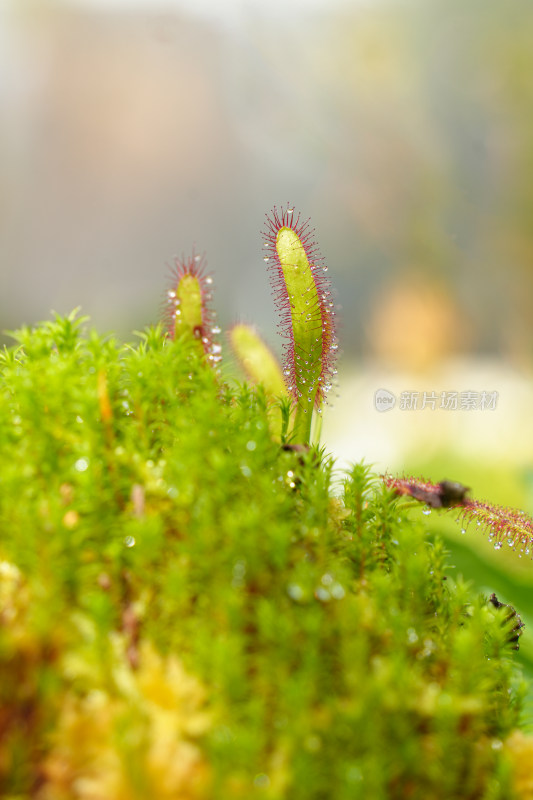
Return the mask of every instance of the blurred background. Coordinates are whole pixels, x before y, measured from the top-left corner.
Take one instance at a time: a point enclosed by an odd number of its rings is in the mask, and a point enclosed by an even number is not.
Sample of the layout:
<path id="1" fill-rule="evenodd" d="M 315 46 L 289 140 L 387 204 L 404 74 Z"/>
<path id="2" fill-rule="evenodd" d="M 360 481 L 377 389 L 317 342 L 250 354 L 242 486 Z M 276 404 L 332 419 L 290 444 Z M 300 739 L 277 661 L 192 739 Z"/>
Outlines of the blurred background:
<path id="1" fill-rule="evenodd" d="M 339 397 L 325 416 L 323 440 L 340 465 L 364 458 L 378 469 L 460 480 L 477 496 L 533 511 L 533 179 L 533 3 L 524 0 L 172 0 L 0 0 L 0 330 L 10 329 L 80 307 L 100 330 L 115 330 L 122 339 L 159 318 L 168 271 L 176 255 L 204 252 L 215 276 L 217 316 L 223 329 L 235 320 L 254 321 L 278 353 L 277 321 L 261 251 L 263 218 L 273 205 L 289 202 L 311 219 L 342 308 L 338 312 L 343 353 L 339 369 Z M 519 562 L 515 554 L 494 554 L 483 536 L 458 536 L 457 524 L 439 521 L 452 549 L 454 563 L 481 586 L 527 604 L 533 586 L 531 561 Z M 401 392 L 498 392 L 494 409 L 400 409 Z M 395 393 L 397 405 L 385 413 L 376 409 L 373 396 L 380 388 Z"/>

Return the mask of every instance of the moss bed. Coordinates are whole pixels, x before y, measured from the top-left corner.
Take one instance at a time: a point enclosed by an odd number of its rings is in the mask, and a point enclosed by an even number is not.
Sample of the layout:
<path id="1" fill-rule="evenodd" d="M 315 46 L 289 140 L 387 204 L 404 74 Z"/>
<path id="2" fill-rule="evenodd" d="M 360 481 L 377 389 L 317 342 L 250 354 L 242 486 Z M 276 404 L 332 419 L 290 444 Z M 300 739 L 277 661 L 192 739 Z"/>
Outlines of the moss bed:
<path id="1" fill-rule="evenodd" d="M 16 332 L 17 345 L 4 351 L 0 365 L 0 796 L 10 798 L 105 800 L 143 798 L 279 798 L 329 800 L 404 798 L 531 798 L 533 744 L 519 729 L 524 686 L 513 662 L 512 621 L 448 573 L 446 548 L 410 519 L 408 508 L 363 464 L 342 475 L 323 451 L 283 449 L 270 433 L 268 403 L 262 390 L 224 381 L 187 338 L 169 340 L 159 328 L 150 329 L 127 347 L 87 329 L 74 314 Z"/>

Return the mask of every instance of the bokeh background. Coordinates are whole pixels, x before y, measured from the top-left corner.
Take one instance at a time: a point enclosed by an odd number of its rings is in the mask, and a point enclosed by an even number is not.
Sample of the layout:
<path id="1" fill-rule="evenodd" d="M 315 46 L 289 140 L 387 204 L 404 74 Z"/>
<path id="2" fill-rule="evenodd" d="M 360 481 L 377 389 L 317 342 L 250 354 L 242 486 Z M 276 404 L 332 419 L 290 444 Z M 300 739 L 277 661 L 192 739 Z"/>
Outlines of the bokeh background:
<path id="1" fill-rule="evenodd" d="M 176 255 L 204 252 L 215 276 L 218 317 L 222 328 L 237 319 L 255 322 L 276 351 L 281 349 L 262 253 L 260 232 L 266 211 L 288 200 L 312 220 L 338 296 L 342 357 L 339 369 L 339 396 L 325 418 L 323 440 L 340 465 L 364 458 L 378 469 L 460 480 L 480 497 L 533 511 L 533 4 L 528 0 L 244 0 L 0 0 L 0 330 L 12 329 L 80 306 L 100 330 L 115 330 L 122 339 L 159 318 L 169 267 Z M 532 563 L 510 552 L 495 554 L 479 533 L 461 537 L 453 520 L 431 523 L 446 534 L 457 570 L 517 605 L 528 624 L 521 655 L 528 670 L 533 656 Z M 392 392 L 498 391 L 494 410 L 375 410 L 374 392 L 382 387 Z"/>

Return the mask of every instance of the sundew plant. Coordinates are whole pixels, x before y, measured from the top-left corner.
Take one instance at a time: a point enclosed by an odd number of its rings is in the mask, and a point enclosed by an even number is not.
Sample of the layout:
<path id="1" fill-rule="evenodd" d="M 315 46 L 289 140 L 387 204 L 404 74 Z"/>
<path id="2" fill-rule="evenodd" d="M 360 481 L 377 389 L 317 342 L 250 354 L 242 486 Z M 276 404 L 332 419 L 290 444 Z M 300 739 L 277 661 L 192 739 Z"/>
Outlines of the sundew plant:
<path id="1" fill-rule="evenodd" d="M 273 209 L 272 216 L 268 216 L 264 233 L 265 261 L 270 267 L 275 301 L 281 313 L 282 334 L 288 340 L 285 346 L 285 361 L 283 373 L 296 404 L 294 436 L 306 442 L 310 440 L 312 412 L 315 408 L 320 415 L 326 397 L 332 386 L 338 347 L 335 324 L 335 307 L 326 273 L 328 268 L 320 254 L 308 221 L 301 221 L 300 214 L 295 215 L 293 207 Z"/>
<path id="2" fill-rule="evenodd" d="M 318 445 L 319 424 L 335 374 L 338 345 L 333 294 L 308 224 L 290 205 L 271 212 L 262 241 L 286 346 L 282 365 L 254 327 L 240 322 L 226 333 L 233 355 L 223 353 L 224 340 L 214 314 L 213 281 L 203 257 L 179 258 L 166 295 L 162 323 L 146 329 L 125 345 L 96 331 L 76 312 L 13 332 L 15 343 L 0 354 L 0 796 L 20 800 L 216 800 L 262 798 L 273 800 L 390 800 L 441 798 L 508 800 L 532 797 L 533 739 L 523 730 L 525 684 L 516 665 L 524 624 L 513 607 L 495 596 L 479 596 L 452 572 L 445 546 L 410 515 L 409 502 L 459 513 L 486 525 L 498 542 L 506 537 L 525 547 L 530 523 L 524 516 L 471 500 L 461 484 L 376 476 L 365 464 L 356 464 L 334 484 L 334 463 Z M 226 380 L 222 356 L 240 363 L 247 381 Z"/>

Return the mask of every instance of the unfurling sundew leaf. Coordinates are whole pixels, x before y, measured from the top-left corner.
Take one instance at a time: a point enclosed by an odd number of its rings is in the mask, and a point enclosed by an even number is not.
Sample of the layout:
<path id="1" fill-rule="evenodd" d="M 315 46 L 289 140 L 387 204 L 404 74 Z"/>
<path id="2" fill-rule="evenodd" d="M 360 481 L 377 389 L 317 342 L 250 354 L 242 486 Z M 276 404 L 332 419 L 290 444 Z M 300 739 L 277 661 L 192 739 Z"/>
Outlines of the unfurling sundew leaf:
<path id="1" fill-rule="evenodd" d="M 176 259 L 171 286 L 167 292 L 165 312 L 170 336 L 175 339 L 182 334 L 189 334 L 198 341 L 207 357 L 214 365 L 221 361 L 221 346 L 215 339 L 220 330 L 215 323 L 215 315 L 210 305 L 212 277 L 205 273 L 205 261 L 203 257 L 194 254 L 188 259 Z"/>
<path id="2" fill-rule="evenodd" d="M 267 217 L 264 233 L 264 260 L 269 264 L 275 300 L 281 313 L 281 333 L 286 339 L 284 372 L 289 390 L 295 399 L 297 406 L 294 428 L 294 438 L 298 441 L 308 442 L 310 438 L 312 410 L 320 411 L 331 387 L 338 348 L 334 319 L 335 313 L 329 282 L 325 274 L 327 270 L 313 237 L 313 232 L 309 227 L 309 220 L 303 221 L 292 207 L 274 208 L 271 215 Z"/>
<path id="3" fill-rule="evenodd" d="M 232 348 L 239 362 L 242 366 L 248 378 L 254 383 L 263 385 L 267 395 L 272 398 L 280 398 L 287 395 L 287 391 L 280 366 L 276 358 L 267 345 L 252 326 L 244 323 L 238 323 L 231 328 L 228 335 Z"/>
<path id="4" fill-rule="evenodd" d="M 259 335 L 253 326 L 243 323 L 237 323 L 228 331 L 228 337 L 234 353 L 249 380 L 255 384 L 259 384 L 263 387 L 270 405 L 268 412 L 269 426 L 273 436 L 277 440 L 282 439 L 287 430 L 291 413 L 291 401 L 287 391 L 279 362 L 268 346 Z M 287 407 L 284 412 L 283 401 Z"/>
<path id="5" fill-rule="evenodd" d="M 524 554 L 533 557 L 533 519 L 524 512 L 467 497 L 467 489 L 460 484 L 452 481 L 442 481 L 437 484 L 415 477 L 401 478 L 385 475 L 383 479 L 387 487 L 393 489 L 397 494 L 408 495 L 432 508 L 460 508 L 459 520 L 465 533 L 468 525 L 475 522 L 477 527 L 484 533 L 488 531 L 488 537 L 496 550 L 501 550 L 505 543 L 520 555 Z"/>

